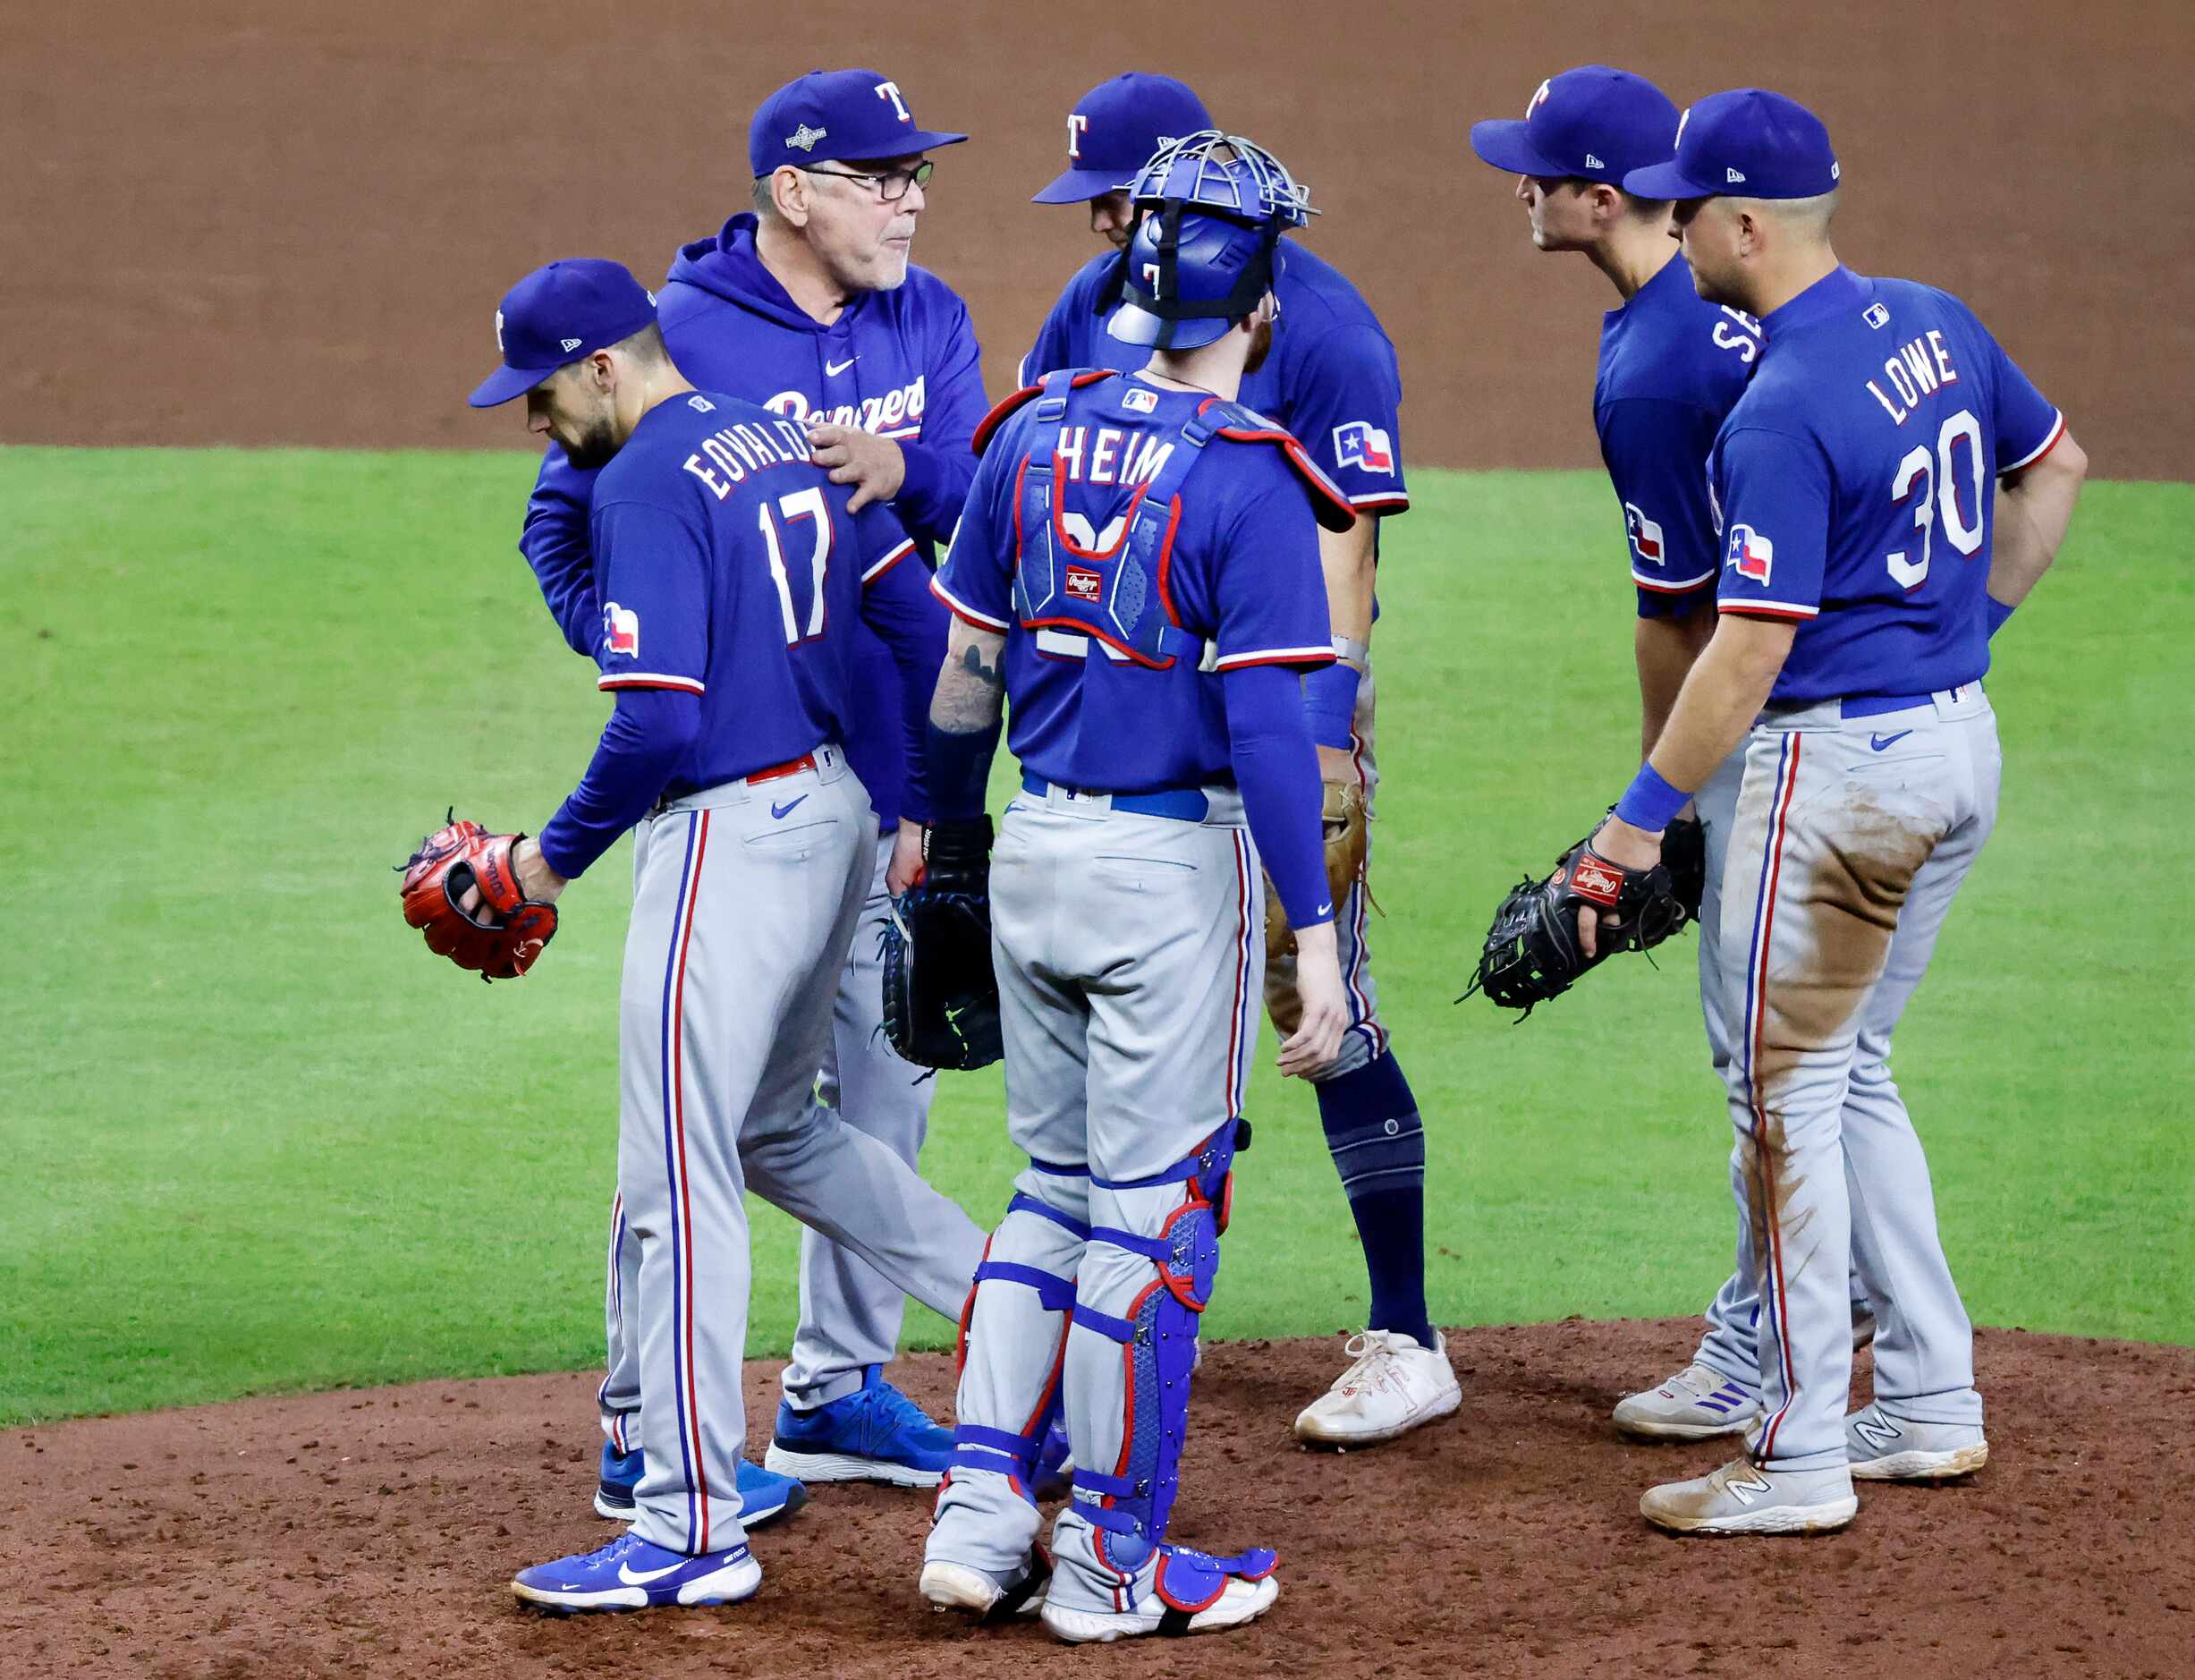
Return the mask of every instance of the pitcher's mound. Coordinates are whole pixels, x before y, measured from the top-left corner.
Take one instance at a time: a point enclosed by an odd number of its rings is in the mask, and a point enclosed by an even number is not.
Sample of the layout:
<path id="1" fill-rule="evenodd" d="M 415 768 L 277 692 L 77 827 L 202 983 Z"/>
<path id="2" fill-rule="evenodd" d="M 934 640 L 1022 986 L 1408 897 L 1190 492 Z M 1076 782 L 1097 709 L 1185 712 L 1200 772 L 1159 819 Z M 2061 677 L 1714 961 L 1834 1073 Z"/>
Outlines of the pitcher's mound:
<path id="1" fill-rule="evenodd" d="M 516 1568 L 605 1542 L 618 1532 L 590 1513 L 597 1443 L 589 1375 L 436 1383 L 67 1423 L 0 1436 L 3 1669 L 35 1676 L 597 1676 L 632 1680 L 719 1671 L 742 1676 L 978 1677 L 1104 1666 L 1108 1673 L 1352 1676 L 1819 1674 L 2187 1675 L 2195 1665 L 2195 1350 L 1981 1331 L 1978 1349 L 1993 1453 L 1971 1482 L 1937 1487 L 1865 1484 L 1854 1527 L 1818 1540 L 1672 1540 L 1637 1517 L 1637 1497 L 1651 1481 L 1704 1472 L 1733 1453 L 1730 1442 L 1661 1448 L 1623 1442 L 1607 1423 L 1615 1399 L 1685 1362 L 1696 1324 L 1571 1322 L 1450 1332 L 1465 1395 L 1461 1413 L 1394 1444 L 1344 1456 L 1299 1450 L 1292 1416 L 1340 1371 L 1342 1340 L 1214 1345 L 1199 1375 L 1174 1537 L 1219 1549 L 1268 1543 L 1282 1551 L 1280 1601 L 1261 1623 L 1188 1645 L 1155 1639 L 1099 1653 L 1058 1648 L 1034 1625 L 976 1632 L 931 1613 L 914 1592 L 930 1498 L 878 1487 L 819 1487 L 807 1509 L 755 1536 L 767 1579 L 748 1605 L 555 1620 L 521 1610 L 506 1589 Z M 951 1361 L 922 1354 L 894 1373 L 933 1413 L 950 1413 Z M 775 1403 L 774 1368 L 749 1366 L 748 1413 L 759 1440 Z"/>

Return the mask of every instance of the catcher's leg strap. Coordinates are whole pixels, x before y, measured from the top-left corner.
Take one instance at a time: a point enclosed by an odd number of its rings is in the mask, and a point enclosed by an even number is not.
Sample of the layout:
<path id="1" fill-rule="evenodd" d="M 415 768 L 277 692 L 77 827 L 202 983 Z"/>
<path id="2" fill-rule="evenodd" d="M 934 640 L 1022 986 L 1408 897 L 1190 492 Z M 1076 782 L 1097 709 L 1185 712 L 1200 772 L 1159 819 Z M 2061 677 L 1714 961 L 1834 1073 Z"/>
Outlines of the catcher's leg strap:
<path id="1" fill-rule="evenodd" d="M 1085 1277 L 1072 1320 L 1076 1327 L 1120 1345 L 1122 1392 L 1118 1453 L 1109 1472 L 1084 1463 L 1084 1444 L 1076 1442 L 1075 1510 L 1100 1531 L 1098 1553 L 1113 1567 L 1132 1574 L 1163 1538 L 1176 1493 L 1199 1320 L 1216 1277 L 1221 1213 L 1229 1188 L 1235 1129 L 1230 1123 L 1186 1161 L 1148 1179 L 1116 1182 L 1093 1176 L 1093 1213 L 1164 1206 L 1158 1198 L 1169 1185 L 1181 1184 L 1178 1201 L 1150 1235 L 1119 1225 L 1092 1224 Z M 1089 1287 L 1092 1272 L 1106 1280 Z"/>
<path id="2" fill-rule="evenodd" d="M 960 1387 L 952 1469 L 1006 1473 L 1025 1496 L 1056 1401 L 1068 1319 L 1074 1303 L 1075 1274 L 1091 1227 L 1076 1216 L 1023 1192 L 1016 1192 L 975 1273 L 962 1322 Z"/>

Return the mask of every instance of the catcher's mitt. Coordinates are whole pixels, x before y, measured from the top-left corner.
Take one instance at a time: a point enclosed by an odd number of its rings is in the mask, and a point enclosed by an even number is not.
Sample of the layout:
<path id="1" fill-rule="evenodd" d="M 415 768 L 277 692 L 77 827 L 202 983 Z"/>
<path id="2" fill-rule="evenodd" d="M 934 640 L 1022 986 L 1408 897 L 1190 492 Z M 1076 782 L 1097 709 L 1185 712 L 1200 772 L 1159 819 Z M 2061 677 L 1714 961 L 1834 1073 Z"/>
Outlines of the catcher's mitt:
<path id="1" fill-rule="evenodd" d="M 1496 912 L 1474 976 L 1463 997 L 1482 991 L 1498 1006 L 1521 1009 L 1526 1016 L 1539 1003 L 1562 994 L 1583 973 L 1616 951 L 1648 950 L 1679 931 L 1687 921 L 1687 911 L 1673 892 L 1669 869 L 1662 863 L 1645 870 L 1627 869 L 1598 854 L 1588 837 L 1568 849 L 1549 878 L 1535 883 L 1529 876 L 1507 895 Z M 1614 916 L 1598 929 L 1596 955 L 1587 958 L 1579 941 L 1578 913 L 1588 905 Z"/>
<path id="2" fill-rule="evenodd" d="M 479 972 L 484 980 L 517 978 L 527 972 L 555 933 L 558 915 L 553 904 L 526 898 L 518 884 L 511 854 L 521 835 L 489 835 L 479 823 L 454 819 L 453 810 L 444 828 L 426 836 L 405 865 L 400 891 L 405 921 L 421 930 L 428 948 L 465 969 Z M 460 906 L 469 888 L 477 887 L 480 897 L 470 914 Z"/>
<path id="3" fill-rule="evenodd" d="M 1331 901 L 1338 916 L 1351 889 L 1365 870 L 1370 815 L 1361 782 L 1328 780 L 1323 784 L 1322 819 L 1325 841 L 1325 860 Z M 1266 929 L 1268 956 L 1287 957 L 1297 950 L 1296 937 L 1268 873 L 1266 879 Z"/>
<path id="4" fill-rule="evenodd" d="M 988 817 L 933 826 L 926 836 L 924 878 L 897 900 L 882 932 L 884 1032 L 897 1055 L 919 1065 L 962 1071 L 985 1066 L 1003 1056 L 999 993 L 992 959 L 987 880 L 992 829 Z"/>
<path id="5" fill-rule="evenodd" d="M 1669 871 L 1673 893 L 1684 908 L 1689 921 L 1699 920 L 1707 871 L 1706 835 L 1703 824 L 1696 818 L 1682 818 L 1673 820 L 1665 833 L 1662 847 L 1662 863 Z"/>

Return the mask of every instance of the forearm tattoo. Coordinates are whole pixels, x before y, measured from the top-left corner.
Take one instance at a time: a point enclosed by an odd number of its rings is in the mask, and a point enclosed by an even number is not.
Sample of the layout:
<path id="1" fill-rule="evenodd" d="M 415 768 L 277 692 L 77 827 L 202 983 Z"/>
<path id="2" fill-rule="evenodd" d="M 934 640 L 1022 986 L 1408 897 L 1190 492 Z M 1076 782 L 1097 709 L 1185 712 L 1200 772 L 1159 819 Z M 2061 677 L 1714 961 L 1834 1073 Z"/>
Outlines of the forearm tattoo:
<path id="1" fill-rule="evenodd" d="M 930 720 L 941 731 L 951 734 L 977 734 L 995 726 L 1004 712 L 1004 682 L 999 666 L 1003 658 L 1003 640 L 988 650 L 979 642 L 971 641 L 956 659 L 949 660 L 942 671 L 933 700 Z"/>

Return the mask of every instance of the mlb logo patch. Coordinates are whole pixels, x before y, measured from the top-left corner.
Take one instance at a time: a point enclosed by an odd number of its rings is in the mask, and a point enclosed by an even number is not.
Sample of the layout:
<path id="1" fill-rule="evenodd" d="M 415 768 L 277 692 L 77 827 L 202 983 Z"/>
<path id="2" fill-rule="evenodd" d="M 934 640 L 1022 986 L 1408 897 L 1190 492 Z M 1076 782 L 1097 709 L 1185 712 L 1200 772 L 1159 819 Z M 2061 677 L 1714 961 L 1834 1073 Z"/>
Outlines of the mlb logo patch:
<path id="1" fill-rule="evenodd" d="M 1657 522 L 1647 518 L 1635 505 L 1625 503 L 1623 506 L 1628 536 L 1634 552 L 1641 560 L 1657 566 L 1664 564 L 1665 555 L 1662 529 Z"/>
<path id="2" fill-rule="evenodd" d="M 1335 428 L 1333 437 L 1338 464 L 1390 474 L 1394 471 L 1392 445 L 1388 433 L 1365 421 L 1351 421 Z"/>
<path id="3" fill-rule="evenodd" d="M 613 601 L 605 604 L 604 614 L 606 649 L 610 655 L 638 658 L 640 631 L 637 613 Z"/>
<path id="4" fill-rule="evenodd" d="M 1070 564 L 1064 571 L 1064 591 L 1068 599 L 1094 603 L 1102 599 L 1102 579 L 1099 573 L 1092 569 Z"/>
<path id="5" fill-rule="evenodd" d="M 1863 320 L 1871 328 L 1879 329 L 1888 323 L 1889 312 L 1885 305 L 1879 302 L 1873 302 L 1863 312 Z"/>
<path id="6" fill-rule="evenodd" d="M 1766 586 L 1770 582 L 1773 556 L 1773 541 L 1743 522 L 1730 527 L 1726 567 L 1736 570 L 1741 576 Z"/>
<path id="7" fill-rule="evenodd" d="M 1157 396 L 1156 392 L 1146 387 L 1131 386 L 1123 392 L 1122 402 L 1123 409 L 1130 412 L 1147 413 L 1154 412 L 1157 404 Z"/>

